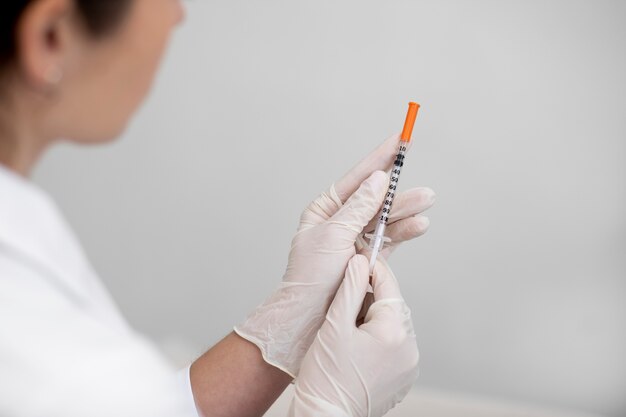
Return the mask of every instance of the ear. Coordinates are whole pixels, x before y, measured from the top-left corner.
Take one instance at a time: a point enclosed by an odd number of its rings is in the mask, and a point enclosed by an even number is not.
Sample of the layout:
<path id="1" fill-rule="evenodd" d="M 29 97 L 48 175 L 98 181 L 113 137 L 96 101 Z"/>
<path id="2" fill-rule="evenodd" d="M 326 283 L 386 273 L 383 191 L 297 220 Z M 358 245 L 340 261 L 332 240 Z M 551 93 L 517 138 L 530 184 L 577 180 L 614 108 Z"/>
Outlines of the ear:
<path id="1" fill-rule="evenodd" d="M 76 30 L 73 21 L 73 2 L 69 0 L 38 0 L 33 2 L 25 9 L 16 29 L 16 56 L 19 69 L 29 83 L 38 88 L 48 88 L 59 84 L 62 79 L 65 65 L 70 55 L 71 37 Z"/>

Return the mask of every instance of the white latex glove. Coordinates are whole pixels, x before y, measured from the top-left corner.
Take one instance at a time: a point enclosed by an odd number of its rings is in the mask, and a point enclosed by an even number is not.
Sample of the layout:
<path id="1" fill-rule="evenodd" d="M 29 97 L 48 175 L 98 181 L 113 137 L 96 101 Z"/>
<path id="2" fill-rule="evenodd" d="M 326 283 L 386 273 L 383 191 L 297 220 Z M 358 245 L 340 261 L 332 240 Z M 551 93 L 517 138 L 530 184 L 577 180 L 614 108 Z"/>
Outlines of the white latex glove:
<path id="1" fill-rule="evenodd" d="M 301 215 L 300 224 L 292 243 L 286 272 L 278 289 L 241 324 L 234 327 L 236 333 L 258 346 L 265 360 L 293 377 L 297 376 L 300 364 L 324 320 L 328 308 L 343 277 L 349 259 L 364 248 L 363 234 L 374 230 L 388 185 L 389 176 L 386 172 L 392 167 L 399 144 L 399 135 L 394 135 L 387 140 L 308 206 Z M 385 258 L 401 243 L 421 235 L 427 230 L 429 223 L 427 218 L 418 214 L 431 206 L 434 200 L 434 192 L 427 188 L 414 188 L 397 195 L 386 232 L 392 242 L 380 252 Z"/>
<path id="2" fill-rule="evenodd" d="M 289 417 L 317 417 L 321 416 L 380 417 L 404 398 L 417 378 L 418 351 L 409 308 L 404 301 L 394 275 L 384 262 L 377 263 L 372 281 L 374 292 L 374 303 L 370 306 L 363 324 L 357 327 L 355 322 L 368 287 L 369 267 L 367 257 L 357 254 L 349 263 L 344 279 L 328 312 L 326 319 L 305 358 L 295 385 L 295 394 L 289 410 Z"/>

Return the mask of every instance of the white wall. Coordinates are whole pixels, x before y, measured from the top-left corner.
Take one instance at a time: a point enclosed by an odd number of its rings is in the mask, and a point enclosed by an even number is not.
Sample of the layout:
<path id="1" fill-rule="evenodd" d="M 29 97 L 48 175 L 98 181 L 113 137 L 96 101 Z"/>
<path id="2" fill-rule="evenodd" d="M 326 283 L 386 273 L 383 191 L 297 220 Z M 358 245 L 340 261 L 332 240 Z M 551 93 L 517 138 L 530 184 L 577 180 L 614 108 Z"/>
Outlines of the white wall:
<path id="1" fill-rule="evenodd" d="M 626 3 L 618 1 L 377 1 L 367 0 L 265 1 L 213 0 L 189 2 L 187 23 L 176 36 L 154 92 L 125 136 L 114 145 L 86 150 L 62 145 L 51 152 L 39 167 L 35 179 L 53 193 L 82 238 L 90 257 L 132 324 L 160 341 L 180 338 L 202 348 L 214 343 L 269 293 L 281 277 L 299 213 L 308 201 L 390 134 L 400 130 L 408 100 L 417 100 L 423 105 L 400 186 L 429 185 L 439 193 L 429 234 L 401 249 L 392 262 L 414 315 L 421 351 L 421 385 L 614 415 L 626 415 L 626 77 Z"/>

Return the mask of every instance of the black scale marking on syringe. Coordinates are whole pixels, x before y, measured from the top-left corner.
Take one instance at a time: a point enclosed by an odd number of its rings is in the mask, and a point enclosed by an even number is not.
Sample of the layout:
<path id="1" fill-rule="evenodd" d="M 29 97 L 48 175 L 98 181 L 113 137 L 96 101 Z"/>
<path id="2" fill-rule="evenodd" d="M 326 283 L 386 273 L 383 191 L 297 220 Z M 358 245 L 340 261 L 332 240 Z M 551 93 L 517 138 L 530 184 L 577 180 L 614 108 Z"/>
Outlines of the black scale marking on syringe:
<path id="1" fill-rule="evenodd" d="M 380 220 L 386 223 L 388 222 L 388 217 L 392 207 L 401 171 L 407 147 L 403 145 L 399 149 L 399 153 L 397 154 L 396 159 L 394 163 L 394 167 L 391 173 L 390 183 L 388 189 L 385 199 Z"/>

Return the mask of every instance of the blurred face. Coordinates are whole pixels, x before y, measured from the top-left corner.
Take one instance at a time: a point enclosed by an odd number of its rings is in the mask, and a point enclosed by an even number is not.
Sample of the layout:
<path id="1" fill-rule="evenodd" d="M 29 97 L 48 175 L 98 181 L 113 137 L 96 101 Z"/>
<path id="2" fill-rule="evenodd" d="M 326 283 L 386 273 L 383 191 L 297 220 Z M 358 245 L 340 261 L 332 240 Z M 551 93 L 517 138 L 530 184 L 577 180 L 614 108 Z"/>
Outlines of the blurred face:
<path id="1" fill-rule="evenodd" d="M 55 138 L 65 138 L 76 142 L 89 143 L 109 140 L 119 135 L 148 92 L 173 28 L 184 18 L 180 0 L 133 0 L 120 25 L 110 33 L 96 39 L 86 34 L 83 28 L 67 35 L 61 62 L 63 77 L 50 96 L 51 105 L 46 113 L 45 130 Z"/>

